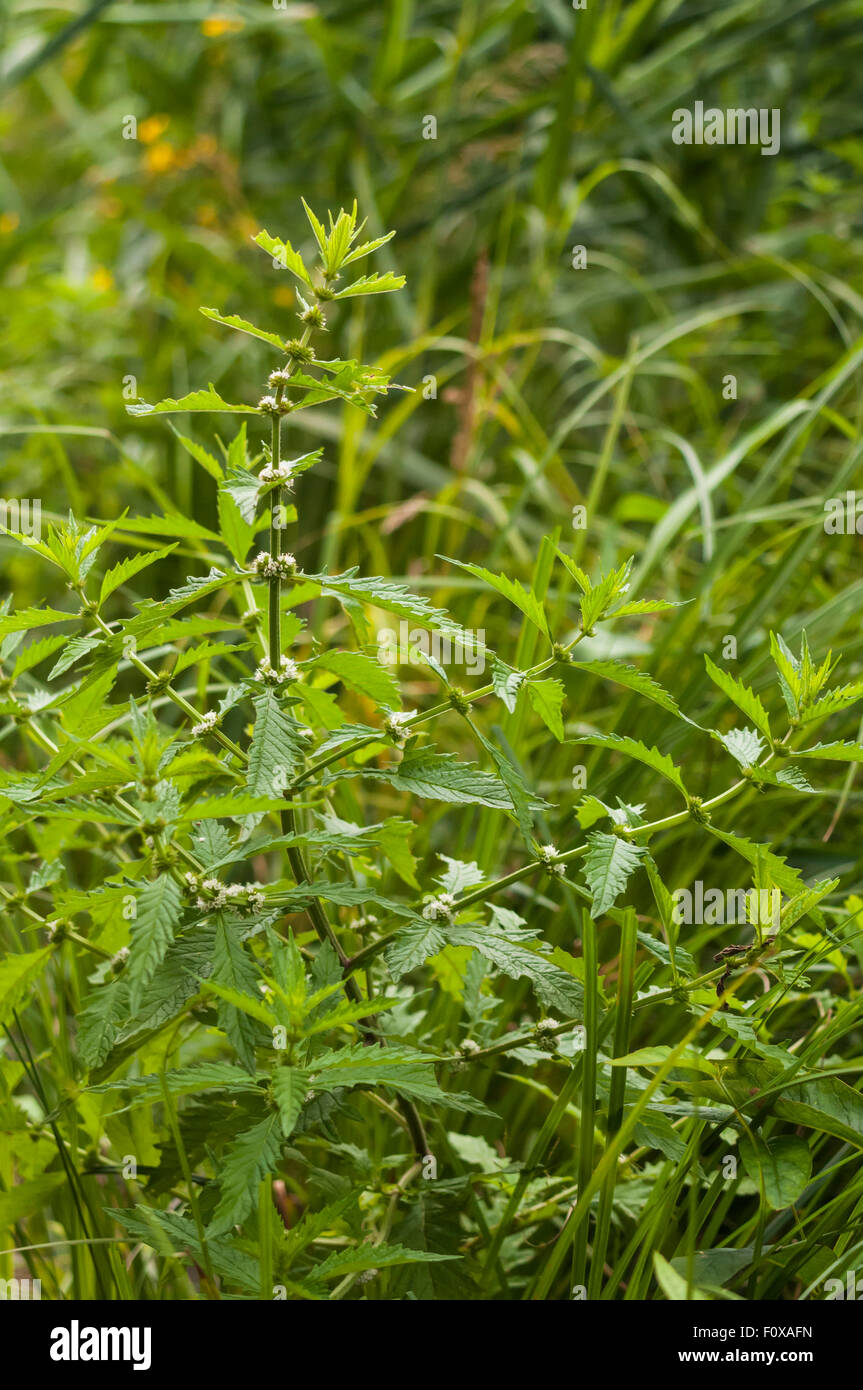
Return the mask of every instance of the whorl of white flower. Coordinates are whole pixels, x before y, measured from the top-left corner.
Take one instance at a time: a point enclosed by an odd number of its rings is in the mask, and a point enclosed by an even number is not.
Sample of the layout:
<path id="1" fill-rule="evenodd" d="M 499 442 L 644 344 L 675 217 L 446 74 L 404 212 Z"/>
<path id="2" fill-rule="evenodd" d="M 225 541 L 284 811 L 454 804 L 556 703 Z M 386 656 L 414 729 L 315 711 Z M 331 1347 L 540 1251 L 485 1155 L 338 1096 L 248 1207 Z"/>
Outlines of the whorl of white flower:
<path id="1" fill-rule="evenodd" d="M 269 394 L 262 397 L 258 403 L 258 409 L 265 412 L 273 414 L 279 413 L 279 403 L 275 396 Z"/>
<path id="2" fill-rule="evenodd" d="M 209 877 L 202 881 L 201 888 L 203 893 L 210 895 L 203 905 L 209 908 L 220 908 L 226 905 L 228 898 L 228 890 L 216 877 Z M 201 906 L 202 899 L 198 898 L 198 905 Z"/>
<path id="3" fill-rule="evenodd" d="M 252 563 L 252 569 L 258 576 L 266 578 L 277 578 L 288 579 L 297 573 L 297 564 L 295 556 L 288 552 L 274 557 L 267 552 L 259 552 Z"/>
<path id="4" fill-rule="evenodd" d="M 293 488 L 293 480 L 291 473 L 291 466 L 289 462 L 285 461 L 275 468 L 271 465 L 267 465 L 261 469 L 258 475 L 259 481 L 266 483 L 278 482 L 283 486 Z"/>
<path id="5" fill-rule="evenodd" d="M 219 715 L 214 711 L 207 711 L 203 716 L 200 722 L 192 727 L 191 731 L 192 737 L 198 737 L 203 736 L 211 732 L 217 725 L 219 721 Z"/>
<path id="6" fill-rule="evenodd" d="M 424 919 L 431 922 L 442 921 L 452 921 L 456 902 L 455 897 L 448 893 L 442 893 L 428 900 L 422 910 L 422 915 Z"/>
<path id="7" fill-rule="evenodd" d="M 258 679 L 269 685 L 278 686 L 297 680 L 299 676 L 299 669 L 296 663 L 290 658 L 286 656 L 281 656 L 279 669 L 275 670 L 268 659 L 264 658 L 259 664 L 256 671 L 256 675 Z"/>
<path id="8" fill-rule="evenodd" d="M 565 876 L 566 869 L 564 864 L 559 862 L 559 853 L 555 845 L 551 844 L 547 844 L 538 848 L 538 857 L 549 872 L 561 877 Z"/>
<path id="9" fill-rule="evenodd" d="M 125 963 L 128 959 L 130 952 L 128 947 L 121 947 L 115 955 L 111 959 L 110 965 L 114 966 Z"/>
<path id="10" fill-rule="evenodd" d="M 416 710 L 409 711 L 384 711 L 384 729 L 388 736 L 397 744 L 403 744 L 409 736 L 410 730 L 405 727 L 406 722 L 416 715 Z"/>
<path id="11" fill-rule="evenodd" d="M 291 377 L 291 372 L 283 368 L 272 371 L 268 378 L 268 386 L 275 389 L 277 386 L 289 384 Z"/>
<path id="12" fill-rule="evenodd" d="M 459 1050 L 463 1055 L 473 1055 L 478 1053 L 482 1050 L 480 1046 L 474 1039 L 465 1038 L 460 1045 Z"/>
<path id="13" fill-rule="evenodd" d="M 537 1022 L 536 1027 L 537 1033 L 549 1032 L 557 1028 L 559 1024 L 557 1020 L 551 1017 L 548 1017 Z"/>
<path id="14" fill-rule="evenodd" d="M 198 883 L 193 874 L 187 874 L 186 880 L 192 888 L 201 888 L 195 904 L 200 911 L 213 911 L 233 902 L 254 910 L 261 910 L 265 905 L 267 899 L 256 883 L 234 884 L 225 886 L 216 877 L 209 877 Z"/>

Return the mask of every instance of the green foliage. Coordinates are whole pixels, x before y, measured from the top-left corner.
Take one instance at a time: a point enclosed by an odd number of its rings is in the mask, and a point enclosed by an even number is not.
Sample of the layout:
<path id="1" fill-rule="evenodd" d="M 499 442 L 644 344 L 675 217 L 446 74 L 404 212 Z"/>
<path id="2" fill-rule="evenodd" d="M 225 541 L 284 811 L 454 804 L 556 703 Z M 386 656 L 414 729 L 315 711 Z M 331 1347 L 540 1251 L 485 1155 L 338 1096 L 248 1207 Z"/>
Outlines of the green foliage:
<path id="1" fill-rule="evenodd" d="M 598 1299 L 819 1298 L 822 1271 L 853 1256 L 861 1195 L 860 1050 L 859 539 L 823 536 L 822 511 L 859 473 L 860 289 L 855 277 L 854 7 L 528 7 L 493 3 L 426 14 L 389 3 L 329 19 L 241 5 L 223 31 L 196 7 L 115 7 L 46 55 L 39 30 L 62 22 L 32 5 L 4 17 L 11 130 L 27 130 L 25 159 L 5 142 L 0 270 L 11 307 L 4 344 L 6 496 L 42 496 L 43 534 L 0 536 L 11 600 L 0 614 L 1 1080 L 0 1215 L 10 1226 L 3 1275 L 29 1267 L 60 1297 L 351 1299 L 571 1298 L 571 1253 Z M 668 106 L 728 90 L 728 104 L 749 105 L 752 74 L 783 115 L 783 158 L 671 146 Z M 699 883 L 722 891 L 780 891 L 781 914 L 677 921 L 675 896 Z M 292 190 L 305 185 L 336 201 L 353 184 L 367 213 L 291 219 Z M 382 632 L 423 632 L 426 658 L 381 659 Z M 139 137 L 119 147 L 116 112 L 139 109 Z M 569 267 L 572 243 L 585 240 L 590 273 Z M 477 662 L 450 660 L 448 646 L 471 639 Z M 425 111 L 438 112 L 438 139 L 419 138 Z M 319 350 L 325 327 L 339 333 L 339 352 Z M 588 530 L 566 525 L 582 502 Z"/>

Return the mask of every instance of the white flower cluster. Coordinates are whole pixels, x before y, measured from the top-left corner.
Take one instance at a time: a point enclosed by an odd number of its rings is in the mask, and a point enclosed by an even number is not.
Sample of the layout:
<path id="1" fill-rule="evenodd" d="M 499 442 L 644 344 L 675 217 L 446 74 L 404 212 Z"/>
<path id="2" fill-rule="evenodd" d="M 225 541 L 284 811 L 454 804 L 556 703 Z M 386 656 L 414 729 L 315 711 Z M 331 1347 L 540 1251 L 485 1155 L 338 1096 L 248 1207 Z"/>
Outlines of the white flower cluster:
<path id="1" fill-rule="evenodd" d="M 192 737 L 200 737 L 212 732 L 219 722 L 219 715 L 213 711 L 208 711 L 203 716 L 201 721 L 192 727 L 191 731 Z"/>
<path id="2" fill-rule="evenodd" d="M 445 892 L 428 900 L 422 910 L 422 915 L 424 919 L 431 922 L 444 921 L 452 922 L 457 899 L 451 894 Z"/>
<path id="3" fill-rule="evenodd" d="M 209 877 L 199 881 L 194 873 L 188 872 L 185 876 L 186 883 L 192 891 L 196 893 L 196 907 L 203 911 L 220 909 L 232 903 L 244 904 L 254 910 L 262 910 L 266 902 L 265 896 L 255 883 L 223 885 L 216 877 Z"/>
<path id="4" fill-rule="evenodd" d="M 261 577 L 270 578 L 279 577 L 286 580 L 297 573 L 297 563 L 294 555 L 287 552 L 275 557 L 268 553 L 262 551 L 257 555 L 252 563 L 252 570 Z"/>
<path id="5" fill-rule="evenodd" d="M 550 1032 L 557 1028 L 559 1025 L 557 1020 L 551 1017 L 547 1017 L 538 1021 L 535 1026 L 537 1033 Z"/>
<path id="6" fill-rule="evenodd" d="M 258 403 L 258 409 L 266 413 L 273 415 L 285 414 L 289 412 L 291 408 L 290 402 L 284 398 L 280 399 L 271 394 L 267 394 L 260 399 Z"/>
<path id="7" fill-rule="evenodd" d="M 416 715 L 416 710 L 402 712 L 384 711 L 384 729 L 388 736 L 398 745 L 405 743 L 411 731 L 404 727 L 407 721 Z"/>
<path id="8" fill-rule="evenodd" d="M 266 483 L 278 482 L 289 488 L 293 487 L 293 479 L 291 473 L 291 464 L 283 461 L 278 467 L 267 465 L 261 469 L 258 475 L 259 481 Z"/>
<path id="9" fill-rule="evenodd" d="M 280 660 L 279 670 L 274 669 L 268 659 L 264 658 L 259 664 L 256 670 L 256 675 L 258 679 L 269 685 L 278 686 L 297 680 L 299 676 L 299 669 L 296 663 L 290 658 L 283 655 Z"/>
<path id="10" fill-rule="evenodd" d="M 550 873 L 554 874 L 561 877 L 565 876 L 566 869 L 563 863 L 557 862 L 559 857 L 557 848 L 553 844 L 549 844 L 540 847 L 538 851 L 538 857 Z"/>

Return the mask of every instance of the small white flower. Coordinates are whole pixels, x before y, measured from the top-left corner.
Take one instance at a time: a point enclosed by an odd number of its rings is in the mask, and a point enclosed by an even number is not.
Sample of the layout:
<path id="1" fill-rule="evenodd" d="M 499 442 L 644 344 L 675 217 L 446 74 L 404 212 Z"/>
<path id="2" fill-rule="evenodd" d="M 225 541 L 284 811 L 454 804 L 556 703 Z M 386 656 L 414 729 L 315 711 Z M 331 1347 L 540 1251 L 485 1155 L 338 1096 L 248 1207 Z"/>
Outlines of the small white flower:
<path id="1" fill-rule="evenodd" d="M 266 901 L 264 893 L 256 889 L 249 892 L 248 901 L 248 906 L 254 910 L 259 911 L 263 909 Z"/>
<path id="2" fill-rule="evenodd" d="M 258 403 L 258 409 L 270 413 L 278 413 L 279 409 L 279 404 L 275 396 L 269 394 L 262 397 Z"/>
<path id="3" fill-rule="evenodd" d="M 405 727 L 407 721 L 416 716 L 417 710 L 397 712 L 399 711 L 384 711 L 384 728 L 386 733 L 397 744 L 403 744 L 409 736 L 410 730 Z"/>
<path id="4" fill-rule="evenodd" d="M 199 737 L 208 734 L 217 726 L 219 718 L 218 714 L 214 711 L 207 711 L 203 716 L 201 721 L 197 724 L 193 726 L 191 732 L 193 737 Z"/>
<path id="5" fill-rule="evenodd" d="M 297 573 L 297 564 L 295 556 L 289 552 L 273 557 L 267 552 L 259 552 L 252 564 L 252 569 L 259 577 L 289 579 Z"/>
<path id="6" fill-rule="evenodd" d="M 462 1054 L 469 1055 L 478 1054 L 481 1050 L 480 1046 L 474 1039 L 466 1038 L 461 1042 L 459 1050 Z"/>
<path id="7" fill-rule="evenodd" d="M 289 462 L 284 462 L 276 467 L 265 465 L 260 471 L 258 477 L 260 482 L 267 483 L 273 483 L 277 482 L 286 487 L 293 488 L 293 480 Z"/>
<path id="8" fill-rule="evenodd" d="M 537 1033 L 549 1032 L 557 1028 L 559 1025 L 557 1020 L 551 1017 L 548 1017 L 537 1022 L 536 1029 Z"/>
<path id="9" fill-rule="evenodd" d="M 269 660 L 265 658 L 260 663 L 256 672 L 257 678 L 266 684 L 277 686 L 297 680 L 299 676 L 299 667 L 290 657 L 284 656 L 280 660 L 280 666 L 278 672 L 273 668 Z"/>
<path id="10" fill-rule="evenodd" d="M 537 854 L 539 859 L 545 866 L 548 872 L 560 877 L 564 877 L 566 872 L 564 863 L 557 862 L 559 857 L 559 852 L 554 844 L 548 844 L 538 848 Z"/>
<path id="11" fill-rule="evenodd" d="M 422 910 L 422 915 L 425 920 L 432 922 L 453 920 L 453 911 L 456 905 L 456 899 L 450 893 L 443 893 L 428 900 Z"/>

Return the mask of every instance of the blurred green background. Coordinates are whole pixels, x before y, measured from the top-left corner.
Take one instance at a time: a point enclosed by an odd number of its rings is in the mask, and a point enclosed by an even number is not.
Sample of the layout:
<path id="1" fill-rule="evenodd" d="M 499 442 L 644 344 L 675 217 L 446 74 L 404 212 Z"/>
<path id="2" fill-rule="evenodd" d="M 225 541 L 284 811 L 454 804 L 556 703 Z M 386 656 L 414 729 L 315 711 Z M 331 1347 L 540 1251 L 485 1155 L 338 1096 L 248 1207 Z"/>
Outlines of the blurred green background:
<path id="1" fill-rule="evenodd" d="M 633 552 L 639 581 L 662 578 L 671 597 L 705 595 L 678 623 L 677 641 L 701 627 L 711 649 L 732 629 L 745 650 L 764 620 L 794 619 L 829 600 L 824 642 L 856 637 L 858 539 L 840 537 L 807 568 L 797 562 L 821 535 L 823 499 L 854 483 L 848 445 L 857 428 L 859 376 L 843 366 L 860 334 L 863 3 L 681 3 L 677 0 L 589 0 L 583 11 L 562 0 L 413 3 L 33 3 L 4 5 L 0 146 L 0 270 L 3 314 L 1 431 L 3 496 L 42 497 L 43 514 L 106 517 L 175 507 L 212 524 L 216 497 L 166 427 L 126 417 L 124 393 L 153 401 L 213 380 L 229 399 L 256 399 L 272 361 L 266 346 L 224 331 L 197 313 L 203 303 L 291 335 L 296 308 L 291 283 L 249 241 L 260 226 L 308 246 L 301 194 L 320 212 L 357 200 L 373 234 L 394 226 L 399 234 L 374 260 L 408 275 L 408 290 L 332 313 L 332 351 L 382 362 L 416 393 L 390 396 L 373 421 L 351 407 L 306 412 L 293 434 L 327 441 L 325 465 L 304 488 L 297 551 L 304 565 L 356 563 L 382 573 L 439 574 L 438 552 L 531 574 L 541 536 L 557 526 L 590 566 Z M 694 103 L 781 109 L 782 151 L 673 144 L 671 112 Z M 46 575 L 0 539 L 7 582 L 22 604 L 45 598 Z M 572 532 L 571 508 L 588 504 L 587 531 Z M 461 617 L 482 626 L 486 598 Z M 832 382 L 823 410 L 803 405 Z M 183 430 L 207 439 L 210 422 L 190 422 Z M 439 597 L 476 588 L 451 579 Z M 587 268 L 573 268 L 574 246 L 586 248 Z"/>
<path id="2" fill-rule="evenodd" d="M 730 710 L 704 673 L 704 651 L 778 707 L 766 633 L 774 628 L 797 652 L 803 627 L 818 662 L 833 648 L 843 685 L 863 673 L 861 536 L 824 534 L 824 502 L 859 485 L 863 345 L 863 0 L 589 0 L 577 11 L 568 0 L 353 0 L 349 3 L 0 2 L 0 496 L 41 499 L 43 523 L 72 509 L 78 520 L 181 512 L 214 527 L 217 492 L 162 421 L 127 417 L 127 400 L 177 397 L 212 380 L 226 400 L 258 400 L 273 359 L 267 347 L 204 319 L 201 304 L 293 337 L 297 322 L 293 281 L 250 242 L 258 228 L 312 249 L 300 195 L 321 215 L 357 200 L 371 235 L 398 233 L 365 267 L 406 274 L 405 291 L 332 307 L 327 355 L 375 361 L 414 391 L 385 398 L 375 419 L 342 405 L 303 411 L 285 432 L 291 455 L 325 443 L 324 462 L 297 485 L 300 525 L 287 542 L 307 571 L 358 564 L 364 572 L 403 577 L 521 668 L 532 660 L 530 625 L 487 587 L 436 557 L 475 561 L 544 589 L 542 537 L 552 532 L 593 576 L 634 555 L 633 592 L 686 601 L 672 614 L 608 628 L 579 648 L 584 657 L 621 656 L 658 678 L 692 719 L 727 721 Z M 717 744 L 602 678 L 583 672 L 568 687 L 566 745 L 521 711 L 509 717 L 489 701 L 482 714 L 551 807 L 543 832 L 566 850 L 578 841 L 572 766 L 583 757 L 591 794 L 679 810 L 651 771 L 577 743 L 587 729 L 631 733 L 683 762 L 688 784 L 706 798 L 727 786 L 731 768 Z M 842 877 L 831 914 L 863 885 L 860 803 L 854 768 L 819 768 L 817 795 L 747 792 L 722 825 L 772 846 L 806 874 Z M 695 105 L 780 110 L 781 151 L 673 143 L 673 111 Z M 427 811 L 428 845 L 505 872 L 523 856 L 502 815 L 452 819 Z M 744 865 L 694 824 L 663 834 L 657 846 L 667 884 L 738 881 Z M 69 607 L 56 573 L 0 533 L 0 598 Z M 159 595 L 213 559 L 191 542 L 135 579 L 135 595 Z M 523 1157 L 544 1101 L 522 1094 L 506 1072 L 500 1098 L 515 1153 Z M 572 945 L 578 924 L 522 885 L 512 899 L 554 945 Z M 840 1005 L 828 990 L 798 998 L 784 1032 L 817 1031 Z M 556 639 L 571 637 L 578 607 L 554 568 L 547 607 Z M 440 974 L 432 1026 L 447 1036 L 460 1014 L 460 980 Z M 680 1041 L 679 1012 L 648 1012 L 635 1044 Z M 831 1242 L 860 1197 L 850 1182 L 822 1218 Z M 108 546 L 111 560 L 161 538 L 119 527 Z M 211 448 L 219 419 L 186 417 L 179 428 Z M 860 738 L 856 709 L 835 717 L 823 738 Z M 686 939 L 710 969 L 717 934 L 711 926 Z M 406 705 L 437 688 L 414 669 L 404 681 Z M 851 1008 L 840 1023 L 858 1057 L 861 1037 Z M 514 991 L 500 1019 L 520 1019 L 526 988 Z M 446 728 L 447 747 L 471 747 L 461 724 Z M 644 879 L 633 890 L 639 912 L 654 914 Z"/>

